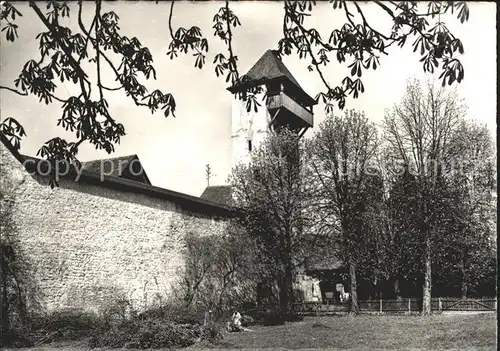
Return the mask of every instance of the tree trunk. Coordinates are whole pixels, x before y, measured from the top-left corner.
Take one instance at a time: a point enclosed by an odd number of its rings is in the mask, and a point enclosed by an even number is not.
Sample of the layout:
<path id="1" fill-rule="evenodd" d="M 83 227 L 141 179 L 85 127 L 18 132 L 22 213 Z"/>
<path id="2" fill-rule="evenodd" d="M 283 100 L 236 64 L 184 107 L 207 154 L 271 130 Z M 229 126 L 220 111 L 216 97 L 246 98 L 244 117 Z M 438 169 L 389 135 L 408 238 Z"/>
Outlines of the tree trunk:
<path id="1" fill-rule="evenodd" d="M 279 299 L 280 307 L 281 311 L 286 312 L 288 303 L 288 290 L 286 286 L 285 278 L 283 277 L 282 277 L 279 282 Z"/>
<path id="2" fill-rule="evenodd" d="M 382 288 L 383 287 L 379 286 L 377 278 L 375 277 L 372 283 L 372 291 L 375 293 L 370 293 L 370 298 L 373 294 L 375 297 L 380 299 L 382 295 Z"/>
<path id="3" fill-rule="evenodd" d="M 280 291 L 279 295 L 280 303 L 280 308 L 282 312 L 286 313 L 289 311 L 290 303 L 291 296 L 290 295 L 289 283 L 287 278 L 283 277 L 280 282 Z"/>
<path id="4" fill-rule="evenodd" d="M 279 281 L 279 289 L 280 309 L 284 312 L 289 312 L 290 310 L 292 300 L 293 296 L 293 275 L 291 266 L 291 262 L 285 263 L 285 271 L 283 275 Z"/>
<path id="5" fill-rule="evenodd" d="M 349 269 L 351 297 L 350 312 L 353 313 L 358 313 L 359 308 L 358 307 L 357 290 L 356 269 L 356 265 L 353 259 L 351 257 L 349 260 Z"/>
<path id="6" fill-rule="evenodd" d="M 430 240 L 431 239 L 427 238 L 425 243 L 424 264 L 425 268 L 424 275 L 423 294 L 422 315 L 430 315 L 431 313 L 431 254 L 431 245 Z"/>
<path id="7" fill-rule="evenodd" d="M 461 284 L 461 297 L 465 299 L 466 298 L 467 298 L 468 289 L 467 284 L 465 281 L 462 281 Z"/>
<path id="8" fill-rule="evenodd" d="M 286 273 L 286 283 L 288 300 L 287 303 L 287 311 L 291 311 L 291 305 L 293 301 L 294 296 L 293 287 L 293 279 L 292 264 L 290 261 L 287 266 Z"/>
<path id="9" fill-rule="evenodd" d="M 400 300 L 401 298 L 401 294 L 400 290 L 399 279 L 396 277 L 393 284 L 394 294 L 397 300 Z"/>
<path id="10" fill-rule="evenodd" d="M 282 251 L 280 255 L 282 259 L 281 263 L 284 267 L 283 277 L 281 278 L 280 295 L 280 307 L 282 311 L 286 313 L 290 312 L 291 308 L 291 304 L 293 296 L 293 281 L 292 258 L 292 252 L 290 240 L 292 234 L 291 225 L 288 225 L 285 232 L 280 236 L 280 246 Z"/>
<path id="11" fill-rule="evenodd" d="M 461 267 L 462 278 L 461 283 L 461 297 L 463 298 L 467 298 L 468 289 L 466 272 L 465 271 L 465 264 L 466 263 L 462 262 Z"/>

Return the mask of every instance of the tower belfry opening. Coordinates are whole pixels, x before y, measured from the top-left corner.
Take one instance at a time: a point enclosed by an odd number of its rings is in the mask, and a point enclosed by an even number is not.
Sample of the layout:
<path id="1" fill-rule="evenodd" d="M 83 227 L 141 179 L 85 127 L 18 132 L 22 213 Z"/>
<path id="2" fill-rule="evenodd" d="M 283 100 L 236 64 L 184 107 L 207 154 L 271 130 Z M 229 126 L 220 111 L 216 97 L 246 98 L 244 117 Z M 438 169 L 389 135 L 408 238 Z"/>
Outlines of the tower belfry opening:
<path id="1" fill-rule="evenodd" d="M 263 87 L 266 102 L 260 106 L 257 111 L 246 111 L 246 102 L 239 100 L 236 96 L 233 100 L 232 133 L 232 144 L 233 162 L 248 162 L 249 154 L 252 148 L 256 148 L 268 132 L 279 132 L 283 127 L 291 130 L 302 136 L 309 128 L 313 127 L 313 106 L 318 103 L 305 92 L 281 60 L 276 52 L 268 49 L 264 54 L 253 66 L 244 77 L 244 82 L 234 87 L 229 87 L 228 90 L 233 93 L 244 93 L 247 89 L 259 86 Z M 253 135 L 250 139 L 242 140 L 246 135 Z"/>

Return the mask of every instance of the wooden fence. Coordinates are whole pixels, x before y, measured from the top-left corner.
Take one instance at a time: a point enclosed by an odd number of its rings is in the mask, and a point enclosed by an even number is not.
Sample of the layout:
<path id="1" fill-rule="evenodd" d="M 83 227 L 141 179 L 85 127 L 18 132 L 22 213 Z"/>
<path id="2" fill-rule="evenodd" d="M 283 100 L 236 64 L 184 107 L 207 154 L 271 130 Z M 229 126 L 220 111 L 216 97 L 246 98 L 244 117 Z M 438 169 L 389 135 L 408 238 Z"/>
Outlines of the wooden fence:
<path id="1" fill-rule="evenodd" d="M 496 311 L 497 307 L 497 302 L 496 298 L 482 298 L 478 299 L 468 298 L 467 299 L 450 297 L 431 298 L 431 310 L 434 312 L 459 311 Z M 358 300 L 359 312 L 399 313 L 419 313 L 422 309 L 422 298 L 405 298 L 397 300 L 380 299 L 366 300 Z M 324 304 L 316 302 L 306 302 L 302 303 L 296 303 L 292 305 L 294 311 L 301 314 L 308 315 L 314 315 L 319 314 L 324 315 L 349 312 L 350 307 L 348 303 Z M 261 307 L 266 308 L 266 306 Z"/>
<path id="2" fill-rule="evenodd" d="M 436 312 L 453 311 L 496 311 L 497 305 L 496 298 L 480 298 L 480 299 L 448 297 L 431 298 L 431 310 Z M 370 300 L 358 301 L 359 311 L 386 312 L 406 312 L 411 313 L 416 312 L 420 312 L 422 308 L 422 298 L 404 298 L 406 299 L 394 300 Z"/>
<path id="3" fill-rule="evenodd" d="M 306 315 L 319 313 L 325 315 L 337 313 L 342 312 L 349 312 L 349 305 L 344 303 L 345 304 L 329 304 L 331 303 L 323 304 L 315 302 L 306 302 L 304 303 L 296 303 L 291 305 L 294 311 L 302 314 L 306 314 Z"/>
<path id="4" fill-rule="evenodd" d="M 373 300 L 364 300 L 358 301 L 358 306 L 360 311 L 381 312 L 414 312 L 421 311 L 422 307 L 422 299 L 416 298 L 405 298 L 407 299 L 393 300 L 385 300 L 381 299 Z"/>
<path id="5" fill-rule="evenodd" d="M 433 299 L 433 308 L 442 311 L 496 311 L 497 307 L 497 302 L 496 298 L 467 299 L 455 298 L 440 298 L 436 299 Z"/>

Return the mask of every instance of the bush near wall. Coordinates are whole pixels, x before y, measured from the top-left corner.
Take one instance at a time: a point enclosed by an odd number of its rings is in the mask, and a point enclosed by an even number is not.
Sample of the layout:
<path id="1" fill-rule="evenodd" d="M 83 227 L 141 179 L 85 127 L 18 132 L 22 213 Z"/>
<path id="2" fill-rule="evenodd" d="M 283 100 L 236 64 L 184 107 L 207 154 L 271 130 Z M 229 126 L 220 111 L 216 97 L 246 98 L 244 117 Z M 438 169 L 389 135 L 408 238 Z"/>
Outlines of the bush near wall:
<path id="1" fill-rule="evenodd" d="M 83 313 L 71 310 L 53 313 L 47 316 L 34 317 L 31 327 L 30 340 L 34 345 L 38 345 L 57 341 L 78 340 L 92 336 L 99 330 L 105 326 L 104 320 L 93 314 Z"/>
<path id="2" fill-rule="evenodd" d="M 170 307 L 168 305 L 133 315 L 129 318 L 114 319 L 106 322 L 104 327 L 97 331 L 96 334 L 89 339 L 89 347 L 94 348 L 100 347 L 145 349 L 150 348 L 178 348 L 191 346 L 197 342 L 204 341 L 211 343 L 215 343 L 220 342 L 223 338 L 223 326 L 218 324 L 212 323 L 202 328 L 204 314 L 175 305 Z"/>
<path id="3" fill-rule="evenodd" d="M 44 344 L 63 341 L 88 340 L 88 347 L 129 348 L 141 349 L 152 348 L 177 348 L 186 347 L 202 341 L 209 344 L 215 344 L 223 340 L 223 325 L 214 323 L 202 327 L 204 314 L 188 310 L 180 306 L 165 306 L 140 313 L 133 312 L 128 314 L 123 313 L 127 306 L 121 302 L 112 306 L 100 315 L 83 313 L 73 310 L 62 311 L 43 316 L 31 316 L 29 325 L 21 330 L 16 329 L 2 334 L 3 346 L 20 347 L 37 347 Z"/>
<path id="4" fill-rule="evenodd" d="M 216 343 L 223 340 L 222 327 L 215 324 L 210 324 L 203 328 L 198 324 L 178 324 L 172 321 L 148 319 L 146 320 L 135 319 L 128 321 L 123 321 L 113 325 L 94 336 L 89 339 L 89 347 L 94 348 L 100 347 L 121 348 L 136 348 L 140 349 L 155 348 L 178 348 L 190 346 L 200 341 L 206 341 L 212 343 Z"/>
<path id="5" fill-rule="evenodd" d="M 185 347 L 194 344 L 199 337 L 200 333 L 199 326 L 189 324 L 183 325 L 168 321 L 150 319 L 146 320 L 135 319 L 133 320 L 120 322 L 111 326 L 106 330 L 90 339 L 89 344 L 91 348 L 99 347 L 126 348 L 162 348 Z"/>
<path id="6" fill-rule="evenodd" d="M 21 327 L 17 326 L 6 333 L 2 332 L 2 346 L 19 347 L 31 347 L 58 341 L 79 340 L 93 335 L 106 324 L 103 319 L 91 314 L 84 314 L 73 311 L 61 311 L 48 315 L 42 316 L 30 315 L 28 322 Z"/>

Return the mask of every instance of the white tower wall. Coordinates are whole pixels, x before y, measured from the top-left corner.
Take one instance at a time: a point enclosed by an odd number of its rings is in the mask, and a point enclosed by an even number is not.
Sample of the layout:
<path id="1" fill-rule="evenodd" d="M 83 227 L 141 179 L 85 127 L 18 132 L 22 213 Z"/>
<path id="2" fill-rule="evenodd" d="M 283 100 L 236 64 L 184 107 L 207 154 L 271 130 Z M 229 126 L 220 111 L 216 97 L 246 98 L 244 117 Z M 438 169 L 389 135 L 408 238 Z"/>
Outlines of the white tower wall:
<path id="1" fill-rule="evenodd" d="M 237 96 L 233 96 L 232 103 L 232 153 L 232 168 L 240 163 L 247 164 L 250 162 L 251 151 L 249 149 L 249 140 L 253 151 L 259 148 L 269 132 L 269 124 L 271 120 L 270 114 L 266 106 L 265 95 L 265 91 L 257 96 L 257 101 L 262 105 L 257 107 L 257 112 L 252 108 L 248 113 L 246 107 L 246 101 L 239 100 Z"/>

